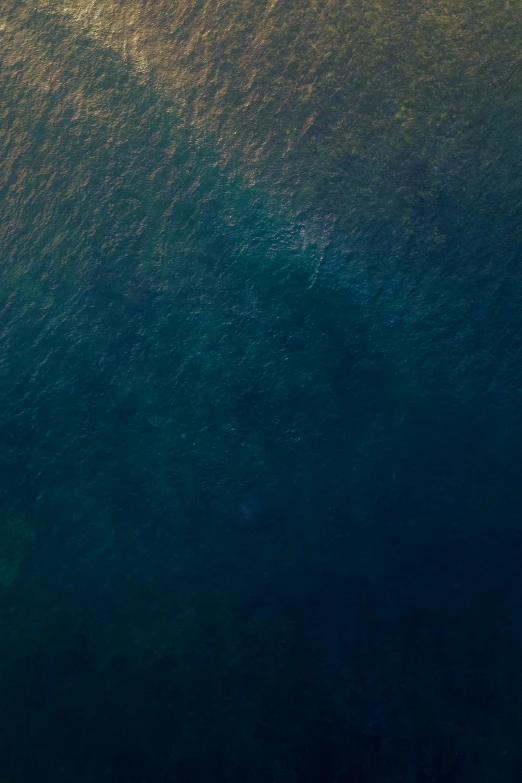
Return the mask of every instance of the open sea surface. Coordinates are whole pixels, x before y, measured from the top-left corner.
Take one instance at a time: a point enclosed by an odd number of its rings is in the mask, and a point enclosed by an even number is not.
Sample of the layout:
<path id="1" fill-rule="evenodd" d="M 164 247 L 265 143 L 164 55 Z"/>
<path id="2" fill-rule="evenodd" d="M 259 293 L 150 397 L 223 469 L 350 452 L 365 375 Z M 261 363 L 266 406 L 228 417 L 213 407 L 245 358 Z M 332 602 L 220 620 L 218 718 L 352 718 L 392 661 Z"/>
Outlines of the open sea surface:
<path id="1" fill-rule="evenodd" d="M 522 14 L 516 2 L 466 0 L 2 0 L 0 11 L 0 783 L 515 783 L 522 779 L 522 269 Z"/>

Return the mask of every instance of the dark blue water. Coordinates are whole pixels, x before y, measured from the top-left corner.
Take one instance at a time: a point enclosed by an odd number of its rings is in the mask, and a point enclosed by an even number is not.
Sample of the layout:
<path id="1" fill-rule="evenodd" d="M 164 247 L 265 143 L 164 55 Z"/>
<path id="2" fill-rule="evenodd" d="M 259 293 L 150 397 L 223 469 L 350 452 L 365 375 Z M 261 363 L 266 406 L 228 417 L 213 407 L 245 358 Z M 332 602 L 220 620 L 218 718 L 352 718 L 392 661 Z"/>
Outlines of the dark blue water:
<path id="1" fill-rule="evenodd" d="M 521 778 L 521 676 L 521 335 L 519 78 L 515 67 L 520 16 L 507 6 L 353 4 L 218 4 L 82 2 L 68 8 L 49 0 L 23 0 L 0 9 L 1 78 L 0 112 L 0 779 L 7 782 L 382 783 L 512 782 Z"/>

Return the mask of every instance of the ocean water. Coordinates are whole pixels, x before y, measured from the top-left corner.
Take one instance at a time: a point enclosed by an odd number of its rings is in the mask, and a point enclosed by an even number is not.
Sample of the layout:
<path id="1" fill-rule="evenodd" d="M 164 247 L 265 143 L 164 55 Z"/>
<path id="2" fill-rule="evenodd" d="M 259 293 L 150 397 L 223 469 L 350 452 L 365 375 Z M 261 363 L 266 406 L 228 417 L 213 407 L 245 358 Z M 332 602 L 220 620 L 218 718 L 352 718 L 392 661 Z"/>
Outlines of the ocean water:
<path id="1" fill-rule="evenodd" d="M 280 0 L 156 0 L 3 0 L 0 9 L 0 775 L 1 783 L 389 783 L 516 782 L 522 774 L 521 500 L 522 278 L 520 267 L 522 180 L 520 42 L 522 17 L 513 3 Z"/>

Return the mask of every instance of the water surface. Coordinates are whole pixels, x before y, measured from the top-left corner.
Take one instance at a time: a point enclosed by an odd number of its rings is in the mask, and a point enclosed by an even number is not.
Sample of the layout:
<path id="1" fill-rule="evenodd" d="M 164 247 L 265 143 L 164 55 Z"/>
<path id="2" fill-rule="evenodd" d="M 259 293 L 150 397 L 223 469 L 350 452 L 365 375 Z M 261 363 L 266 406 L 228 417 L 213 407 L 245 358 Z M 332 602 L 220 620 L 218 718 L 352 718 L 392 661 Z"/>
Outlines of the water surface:
<path id="1" fill-rule="evenodd" d="M 520 416 L 520 271 L 519 13 L 504 4 L 359 3 L 141 2 L 26 0 L 6 3 L 0 13 L 2 72 L 0 140 L 0 461 L 1 773 L 7 781 L 340 781 L 434 781 L 517 780 L 520 768 Z"/>

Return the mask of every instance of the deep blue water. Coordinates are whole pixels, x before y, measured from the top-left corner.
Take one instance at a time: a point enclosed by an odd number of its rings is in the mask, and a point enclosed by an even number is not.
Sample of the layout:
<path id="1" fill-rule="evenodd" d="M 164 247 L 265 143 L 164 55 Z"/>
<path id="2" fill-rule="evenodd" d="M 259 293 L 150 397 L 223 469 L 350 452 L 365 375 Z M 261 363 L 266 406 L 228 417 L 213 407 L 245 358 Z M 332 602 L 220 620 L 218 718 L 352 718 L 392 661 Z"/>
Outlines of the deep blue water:
<path id="1" fill-rule="evenodd" d="M 7 782 L 381 783 L 514 782 L 521 776 L 521 463 L 520 82 L 513 59 L 521 20 L 509 7 L 412 6 L 320 4 L 218 4 L 82 2 L 68 8 L 52 1 L 22 0 L 1 9 L 0 185 L 0 780 Z"/>

